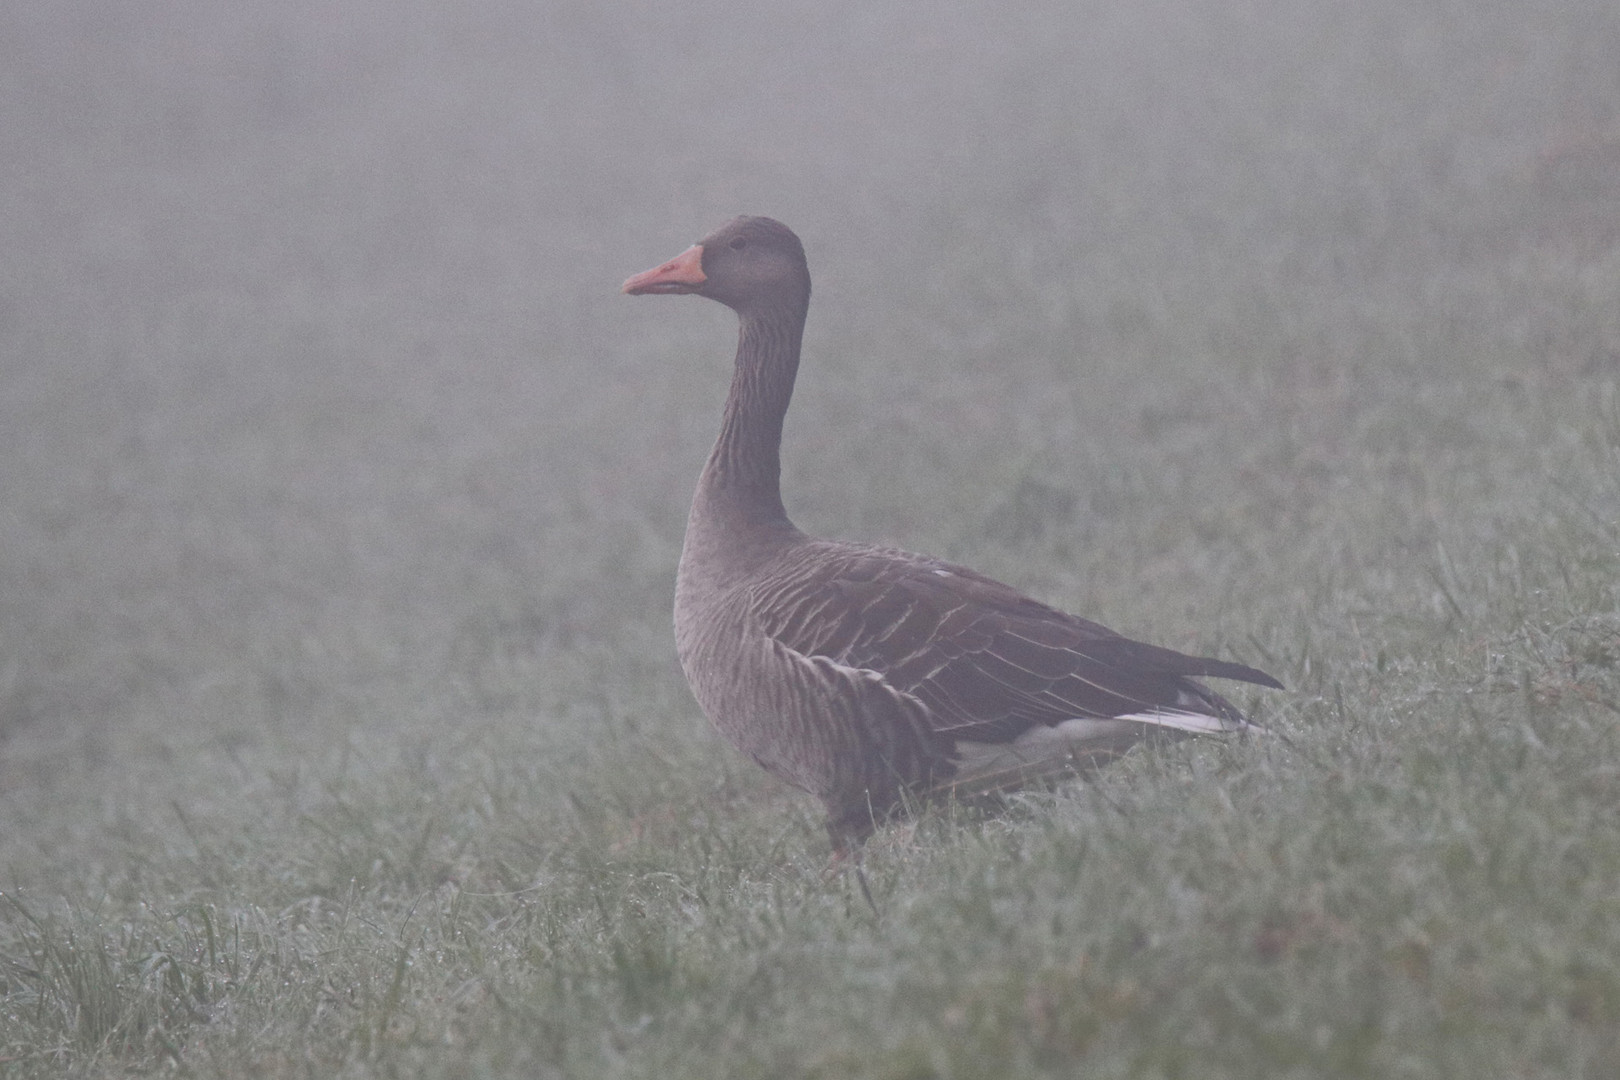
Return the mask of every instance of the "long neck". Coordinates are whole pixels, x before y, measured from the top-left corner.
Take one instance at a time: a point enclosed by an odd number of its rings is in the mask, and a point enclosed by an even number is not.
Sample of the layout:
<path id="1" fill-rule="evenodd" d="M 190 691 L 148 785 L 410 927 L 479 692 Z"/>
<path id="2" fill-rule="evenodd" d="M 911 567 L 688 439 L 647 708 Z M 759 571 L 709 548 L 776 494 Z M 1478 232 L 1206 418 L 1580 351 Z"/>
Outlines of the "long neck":
<path id="1" fill-rule="evenodd" d="M 721 431 L 700 478 L 694 509 L 723 527 L 745 531 L 791 529 L 780 493 L 780 449 L 784 417 L 790 402 L 797 371 L 806 310 L 801 303 L 741 315 L 738 347 L 733 378 L 723 417 Z"/>

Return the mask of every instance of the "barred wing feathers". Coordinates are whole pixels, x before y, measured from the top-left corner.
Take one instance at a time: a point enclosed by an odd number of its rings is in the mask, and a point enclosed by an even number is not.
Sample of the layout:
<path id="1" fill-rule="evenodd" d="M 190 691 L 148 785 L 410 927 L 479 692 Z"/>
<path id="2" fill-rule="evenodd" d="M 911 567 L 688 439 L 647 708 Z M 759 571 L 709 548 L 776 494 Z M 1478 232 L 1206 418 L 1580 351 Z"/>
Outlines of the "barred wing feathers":
<path id="1" fill-rule="evenodd" d="M 798 548 L 790 565 L 756 578 L 750 599 L 756 624 L 783 649 L 880 680 L 889 691 L 920 706 L 906 711 L 916 738 L 929 745 L 903 757 L 929 763 L 932 774 L 902 777 L 905 783 L 948 783 L 1036 771 L 1062 757 L 1115 755 L 1155 727 L 1178 732 L 1219 733 L 1253 728 L 1233 705 L 1195 679 L 1214 676 L 1281 688 L 1276 679 L 1245 665 L 1185 654 L 1121 637 L 1096 623 L 1061 612 L 964 567 L 900 551 L 812 540 Z"/>

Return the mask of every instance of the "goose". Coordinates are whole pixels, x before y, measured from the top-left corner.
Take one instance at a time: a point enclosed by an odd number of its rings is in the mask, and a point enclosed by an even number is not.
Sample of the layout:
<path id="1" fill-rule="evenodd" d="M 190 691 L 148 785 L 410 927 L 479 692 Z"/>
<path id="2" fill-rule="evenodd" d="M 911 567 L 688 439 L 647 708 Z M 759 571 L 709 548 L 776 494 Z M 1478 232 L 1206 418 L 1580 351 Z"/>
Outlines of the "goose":
<path id="1" fill-rule="evenodd" d="M 696 294 L 727 305 L 739 316 L 739 344 L 718 438 L 702 470 L 692 502 L 675 584 L 674 627 L 680 663 L 700 708 L 729 744 L 775 776 L 821 800 L 835 859 L 857 852 L 877 827 L 917 801 L 942 792 L 1001 789 L 1064 770 L 1093 771 L 1157 731 L 1171 737 L 1265 730 L 1196 678 L 1216 677 L 1283 689 L 1275 677 L 1238 663 L 1189 655 L 1122 637 L 1103 626 L 1056 609 L 966 567 L 904 550 L 812 538 L 789 521 L 780 493 L 780 444 L 799 363 L 811 287 L 805 251 L 795 232 L 769 217 L 736 217 L 679 255 L 623 282 L 626 294 Z"/>

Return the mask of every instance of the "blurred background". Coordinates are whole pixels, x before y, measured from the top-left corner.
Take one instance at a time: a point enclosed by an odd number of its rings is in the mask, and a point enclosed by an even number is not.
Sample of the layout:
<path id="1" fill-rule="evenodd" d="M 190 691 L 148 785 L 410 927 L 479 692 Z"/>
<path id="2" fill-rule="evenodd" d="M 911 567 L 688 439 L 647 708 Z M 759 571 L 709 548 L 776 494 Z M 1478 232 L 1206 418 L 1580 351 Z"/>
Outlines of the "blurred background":
<path id="1" fill-rule="evenodd" d="M 573 2 L 60 0 L 0 10 L 0 790 L 58 787 L 135 753 L 163 763 L 203 746 L 229 757 L 268 739 L 308 751 L 491 715 L 566 726 L 587 688 L 652 680 L 651 700 L 689 713 L 668 639 L 668 605 L 689 490 L 716 426 L 733 336 L 731 315 L 712 303 L 620 297 L 617 286 L 741 211 L 780 217 L 804 237 L 816 282 L 804 371 L 785 450 L 789 510 L 811 532 L 892 542 L 966 560 L 1138 635 L 1263 661 L 1241 641 L 1274 612 L 1244 606 L 1271 584 L 1300 612 L 1407 551 L 1431 562 L 1451 505 L 1529 507 L 1579 436 L 1558 418 L 1620 377 L 1620 14 L 1608 0 L 1321 5 L 1300 0 L 875 3 Z"/>

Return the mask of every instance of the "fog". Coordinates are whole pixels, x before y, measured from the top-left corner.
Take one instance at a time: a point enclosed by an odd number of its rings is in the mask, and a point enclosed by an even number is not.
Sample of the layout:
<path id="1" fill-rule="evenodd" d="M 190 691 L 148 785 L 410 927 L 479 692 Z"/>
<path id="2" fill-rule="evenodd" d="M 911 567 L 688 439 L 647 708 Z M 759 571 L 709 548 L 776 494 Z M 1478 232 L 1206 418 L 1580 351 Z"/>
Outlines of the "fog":
<path id="1" fill-rule="evenodd" d="M 506 3 L 60 1 L 0 13 L 0 601 L 0 748 L 29 732 L 28 769 L 95 748 L 119 724 L 194 725 L 238 739 L 265 725 L 342 725 L 379 697 L 425 699 L 475 675 L 491 642 L 544 640 L 559 648 L 661 637 L 687 493 L 716 422 L 731 324 L 716 305 L 622 298 L 617 285 L 740 211 L 780 217 L 804 236 L 817 280 L 809 346 L 817 367 L 790 421 L 789 503 L 809 526 L 843 535 L 950 546 L 958 536 L 925 523 L 952 517 L 953 450 L 1016 459 L 1042 455 L 1040 427 L 1070 413 L 1105 441 L 1141 436 L 1142 381 L 1261 379 L 1289 364 L 1411 386 L 1435 360 L 1415 326 L 1444 325 L 1490 379 L 1613 378 L 1620 351 L 1611 294 L 1620 155 L 1620 13 L 1606 0 L 1322 5 L 1299 0 L 969 3 Z M 1522 293 L 1479 265 L 1505 272 L 1549 257 L 1568 261 L 1572 296 Z M 941 499 L 889 506 L 872 472 L 915 462 Z M 1080 376 L 1052 400 L 1052 372 L 1085 357 Z M 915 430 L 933 423 L 954 433 L 916 451 Z"/>

